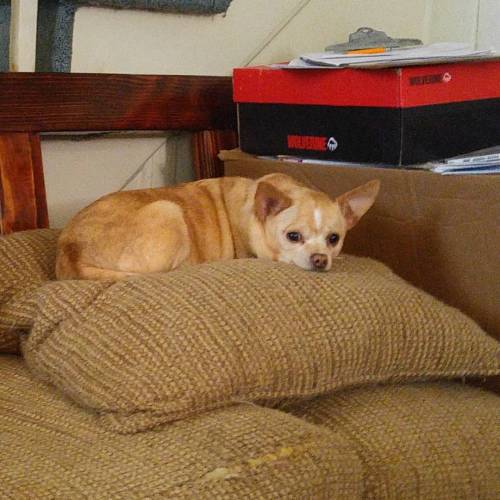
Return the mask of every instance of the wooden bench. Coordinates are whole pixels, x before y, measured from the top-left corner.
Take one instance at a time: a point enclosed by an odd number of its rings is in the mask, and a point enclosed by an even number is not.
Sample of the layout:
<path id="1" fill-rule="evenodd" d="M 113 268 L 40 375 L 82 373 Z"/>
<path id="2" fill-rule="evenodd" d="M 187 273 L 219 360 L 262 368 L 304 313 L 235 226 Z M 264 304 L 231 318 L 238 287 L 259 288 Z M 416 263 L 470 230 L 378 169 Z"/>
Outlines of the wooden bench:
<path id="1" fill-rule="evenodd" d="M 193 131 L 193 154 L 195 171 L 198 178 L 222 176 L 222 165 L 216 157 L 221 148 L 233 148 L 236 144 L 236 113 L 232 98 L 231 77 L 193 76 L 176 76 L 58 73 L 0 73 L 0 233 L 5 234 L 21 230 L 48 227 L 48 217 L 40 139 L 41 133 L 134 130 L 182 130 Z"/>

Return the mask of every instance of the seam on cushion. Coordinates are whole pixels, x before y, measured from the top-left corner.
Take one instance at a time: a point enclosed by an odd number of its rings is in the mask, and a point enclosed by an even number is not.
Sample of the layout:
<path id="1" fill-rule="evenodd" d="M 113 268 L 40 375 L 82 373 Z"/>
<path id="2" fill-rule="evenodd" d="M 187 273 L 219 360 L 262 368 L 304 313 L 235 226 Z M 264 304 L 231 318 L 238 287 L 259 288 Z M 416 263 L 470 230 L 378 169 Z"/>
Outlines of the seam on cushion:
<path id="1" fill-rule="evenodd" d="M 36 343 L 33 341 L 30 346 L 30 349 L 40 347 L 55 331 L 59 329 L 64 322 L 68 321 L 73 318 L 68 317 L 64 317 L 56 322 L 52 323 L 53 327 L 50 328 L 50 331 L 44 332 L 44 336 L 40 335 L 41 339 L 39 339 Z M 99 298 L 112 287 L 116 283 L 112 282 L 105 288 L 98 293 L 84 308 L 79 310 L 79 314 L 80 313 L 86 312 L 88 308 L 92 307 Z M 35 304 L 36 310 L 41 310 L 38 303 Z M 35 326 L 36 321 L 34 318 L 32 328 Z M 53 281 L 53 283 L 57 283 L 57 281 Z"/>
<path id="2" fill-rule="evenodd" d="M 397 383 L 402 381 L 407 382 L 425 381 L 431 378 L 448 380 L 452 378 L 471 377 L 484 377 L 500 375 L 500 368 L 484 368 L 480 367 L 471 371 L 456 371 L 441 373 L 443 372 L 428 372 L 423 375 L 421 372 L 404 372 L 398 375 L 365 375 L 355 381 L 343 382 L 341 386 L 330 388 L 325 387 L 326 383 L 323 384 L 317 389 L 306 390 L 298 392 L 291 396 L 286 392 L 281 392 L 270 395 L 259 393 L 250 395 L 252 399 L 268 401 L 278 398 L 290 399 L 296 397 L 305 397 L 326 394 L 363 385 L 375 385 L 379 383 Z M 231 402 L 237 402 L 241 403 L 241 400 L 231 400 Z"/>
<path id="3" fill-rule="evenodd" d="M 279 399 L 286 400 L 277 403 L 277 407 L 286 409 L 286 405 L 296 403 L 298 399 L 325 395 L 365 385 L 375 385 L 381 383 L 395 383 L 399 381 L 409 383 L 421 380 L 447 380 L 458 377 L 473 376 L 479 377 L 490 376 L 500 374 L 500 369 L 491 374 L 491 370 L 484 370 L 490 373 L 477 375 L 473 372 L 453 372 L 447 375 L 433 373 L 424 375 L 407 374 L 401 376 L 401 380 L 384 377 L 365 376 L 361 381 L 347 383 L 341 387 L 331 388 L 322 388 L 318 390 L 296 393 L 292 396 L 287 392 L 268 394 L 251 394 L 247 396 L 256 402 L 238 399 L 215 400 L 210 404 L 206 404 L 199 407 L 192 407 L 175 411 L 177 415 L 174 419 L 169 411 L 143 409 L 139 407 L 128 411 L 114 408 L 96 408 L 85 406 L 97 412 L 99 417 L 104 419 L 111 418 L 118 418 L 118 427 L 125 428 L 126 424 L 119 422 L 138 415 L 165 418 L 164 422 L 147 425 L 131 425 L 135 428 L 144 429 L 154 428 L 164 424 L 199 415 L 206 411 L 210 411 L 238 404 L 252 404 L 260 407 L 260 400 L 264 403 Z M 116 431 L 126 434 L 137 431 Z M 171 402 L 170 400 L 159 400 L 166 403 Z M 109 427 L 116 428 L 113 424 Z"/>
<path id="4" fill-rule="evenodd" d="M 27 287 L 19 292 L 18 294 L 15 293 L 4 302 L 0 304 L 0 331 L 4 329 L 4 331 L 11 331 L 15 329 L 24 331 L 24 332 L 32 328 L 34 320 L 32 312 L 36 307 L 34 299 L 36 293 L 46 282 L 38 286 L 31 288 Z M 25 311 L 29 311 L 29 324 L 23 323 L 19 323 L 16 317 L 13 321 L 9 321 L 9 326 L 6 325 L 2 327 L 6 318 L 2 317 L 6 309 L 14 307 L 17 305 L 21 305 L 21 309 L 23 310 L 22 315 Z M 14 313 L 12 316 L 16 316 Z"/>

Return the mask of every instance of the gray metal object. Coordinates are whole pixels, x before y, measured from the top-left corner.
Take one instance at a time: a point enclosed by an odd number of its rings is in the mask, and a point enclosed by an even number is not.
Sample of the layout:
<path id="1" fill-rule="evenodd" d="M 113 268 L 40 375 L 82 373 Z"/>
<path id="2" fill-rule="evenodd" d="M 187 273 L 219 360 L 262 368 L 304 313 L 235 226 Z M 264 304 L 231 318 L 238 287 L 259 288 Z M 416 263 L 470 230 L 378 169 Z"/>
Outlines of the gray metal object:
<path id="1" fill-rule="evenodd" d="M 36 71 L 59 72 L 71 72 L 71 65 L 73 30 L 75 15 L 78 8 L 83 6 L 102 7 L 120 9 L 131 9 L 170 13 L 178 13 L 200 15 L 212 15 L 226 12 L 232 0 L 39 0 L 38 10 L 37 33 Z"/>
<path id="2" fill-rule="evenodd" d="M 346 51 L 368 49 L 373 48 L 397 48 L 413 46 L 422 44 L 422 41 L 418 39 L 403 38 L 395 39 L 390 37 L 384 32 L 368 27 L 361 27 L 355 32 L 350 34 L 348 42 L 330 45 L 324 49 L 328 51 L 341 53 Z"/>

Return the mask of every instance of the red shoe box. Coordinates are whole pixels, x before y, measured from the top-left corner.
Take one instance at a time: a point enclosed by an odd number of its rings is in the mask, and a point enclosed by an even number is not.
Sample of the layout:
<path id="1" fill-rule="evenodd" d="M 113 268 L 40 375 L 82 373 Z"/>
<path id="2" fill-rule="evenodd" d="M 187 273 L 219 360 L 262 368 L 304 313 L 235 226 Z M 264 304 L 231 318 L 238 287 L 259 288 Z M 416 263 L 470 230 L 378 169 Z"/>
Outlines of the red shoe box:
<path id="1" fill-rule="evenodd" d="M 440 159 L 500 144 L 500 60 L 489 60 L 446 64 L 378 69 L 281 69 L 270 67 L 235 68 L 233 77 L 234 99 L 238 106 L 240 148 L 246 152 L 259 155 L 293 155 L 330 160 L 405 165 Z"/>

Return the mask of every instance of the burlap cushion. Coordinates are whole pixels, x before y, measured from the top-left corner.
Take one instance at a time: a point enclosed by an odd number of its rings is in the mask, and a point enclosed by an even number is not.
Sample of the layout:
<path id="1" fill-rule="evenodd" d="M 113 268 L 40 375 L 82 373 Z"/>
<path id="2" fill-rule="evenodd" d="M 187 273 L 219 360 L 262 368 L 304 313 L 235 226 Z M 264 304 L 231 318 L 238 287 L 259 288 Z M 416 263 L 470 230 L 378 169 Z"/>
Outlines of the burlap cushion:
<path id="1" fill-rule="evenodd" d="M 290 265 L 253 259 L 214 263 L 190 267 L 172 272 L 114 283 L 71 281 L 51 283 L 40 288 L 33 302 L 36 306 L 31 333 L 24 344 L 24 355 L 34 374 L 55 385 L 80 404 L 97 412 L 104 424 L 120 432 L 132 432 L 240 401 L 265 401 L 275 404 L 286 398 L 306 397 L 358 384 L 442 377 L 499 374 L 500 346 L 462 314 L 408 285 L 379 263 L 366 259 L 345 257 L 336 261 L 330 273 L 307 272 Z"/>
<path id="2" fill-rule="evenodd" d="M 349 440 L 363 462 L 365 489 L 363 498 L 374 499 L 497 499 L 500 493 L 500 398 L 492 393 L 475 388 L 447 382 L 397 386 L 369 387 L 343 391 L 328 397 L 320 397 L 289 410 L 296 415 L 333 430 Z"/>
<path id="3" fill-rule="evenodd" d="M 21 232 L 6 236 L 0 237 L 0 352 L 17 352 L 19 345 L 19 329 L 29 327 L 31 315 L 30 302 L 33 291 L 46 281 L 54 278 L 54 267 L 56 243 L 59 231 L 47 229 Z"/>
<path id="4" fill-rule="evenodd" d="M 156 498 L 225 499 L 276 498 L 353 499 L 360 498 L 363 484 L 360 461 L 345 440 L 331 432 L 277 411 L 249 405 L 237 405 L 165 426 L 154 431 L 125 436 L 107 431 L 98 426 L 92 416 L 64 400 L 44 385 L 30 378 L 20 357 L 0 356 L 0 497 L 16 499 L 129 499 Z"/>

